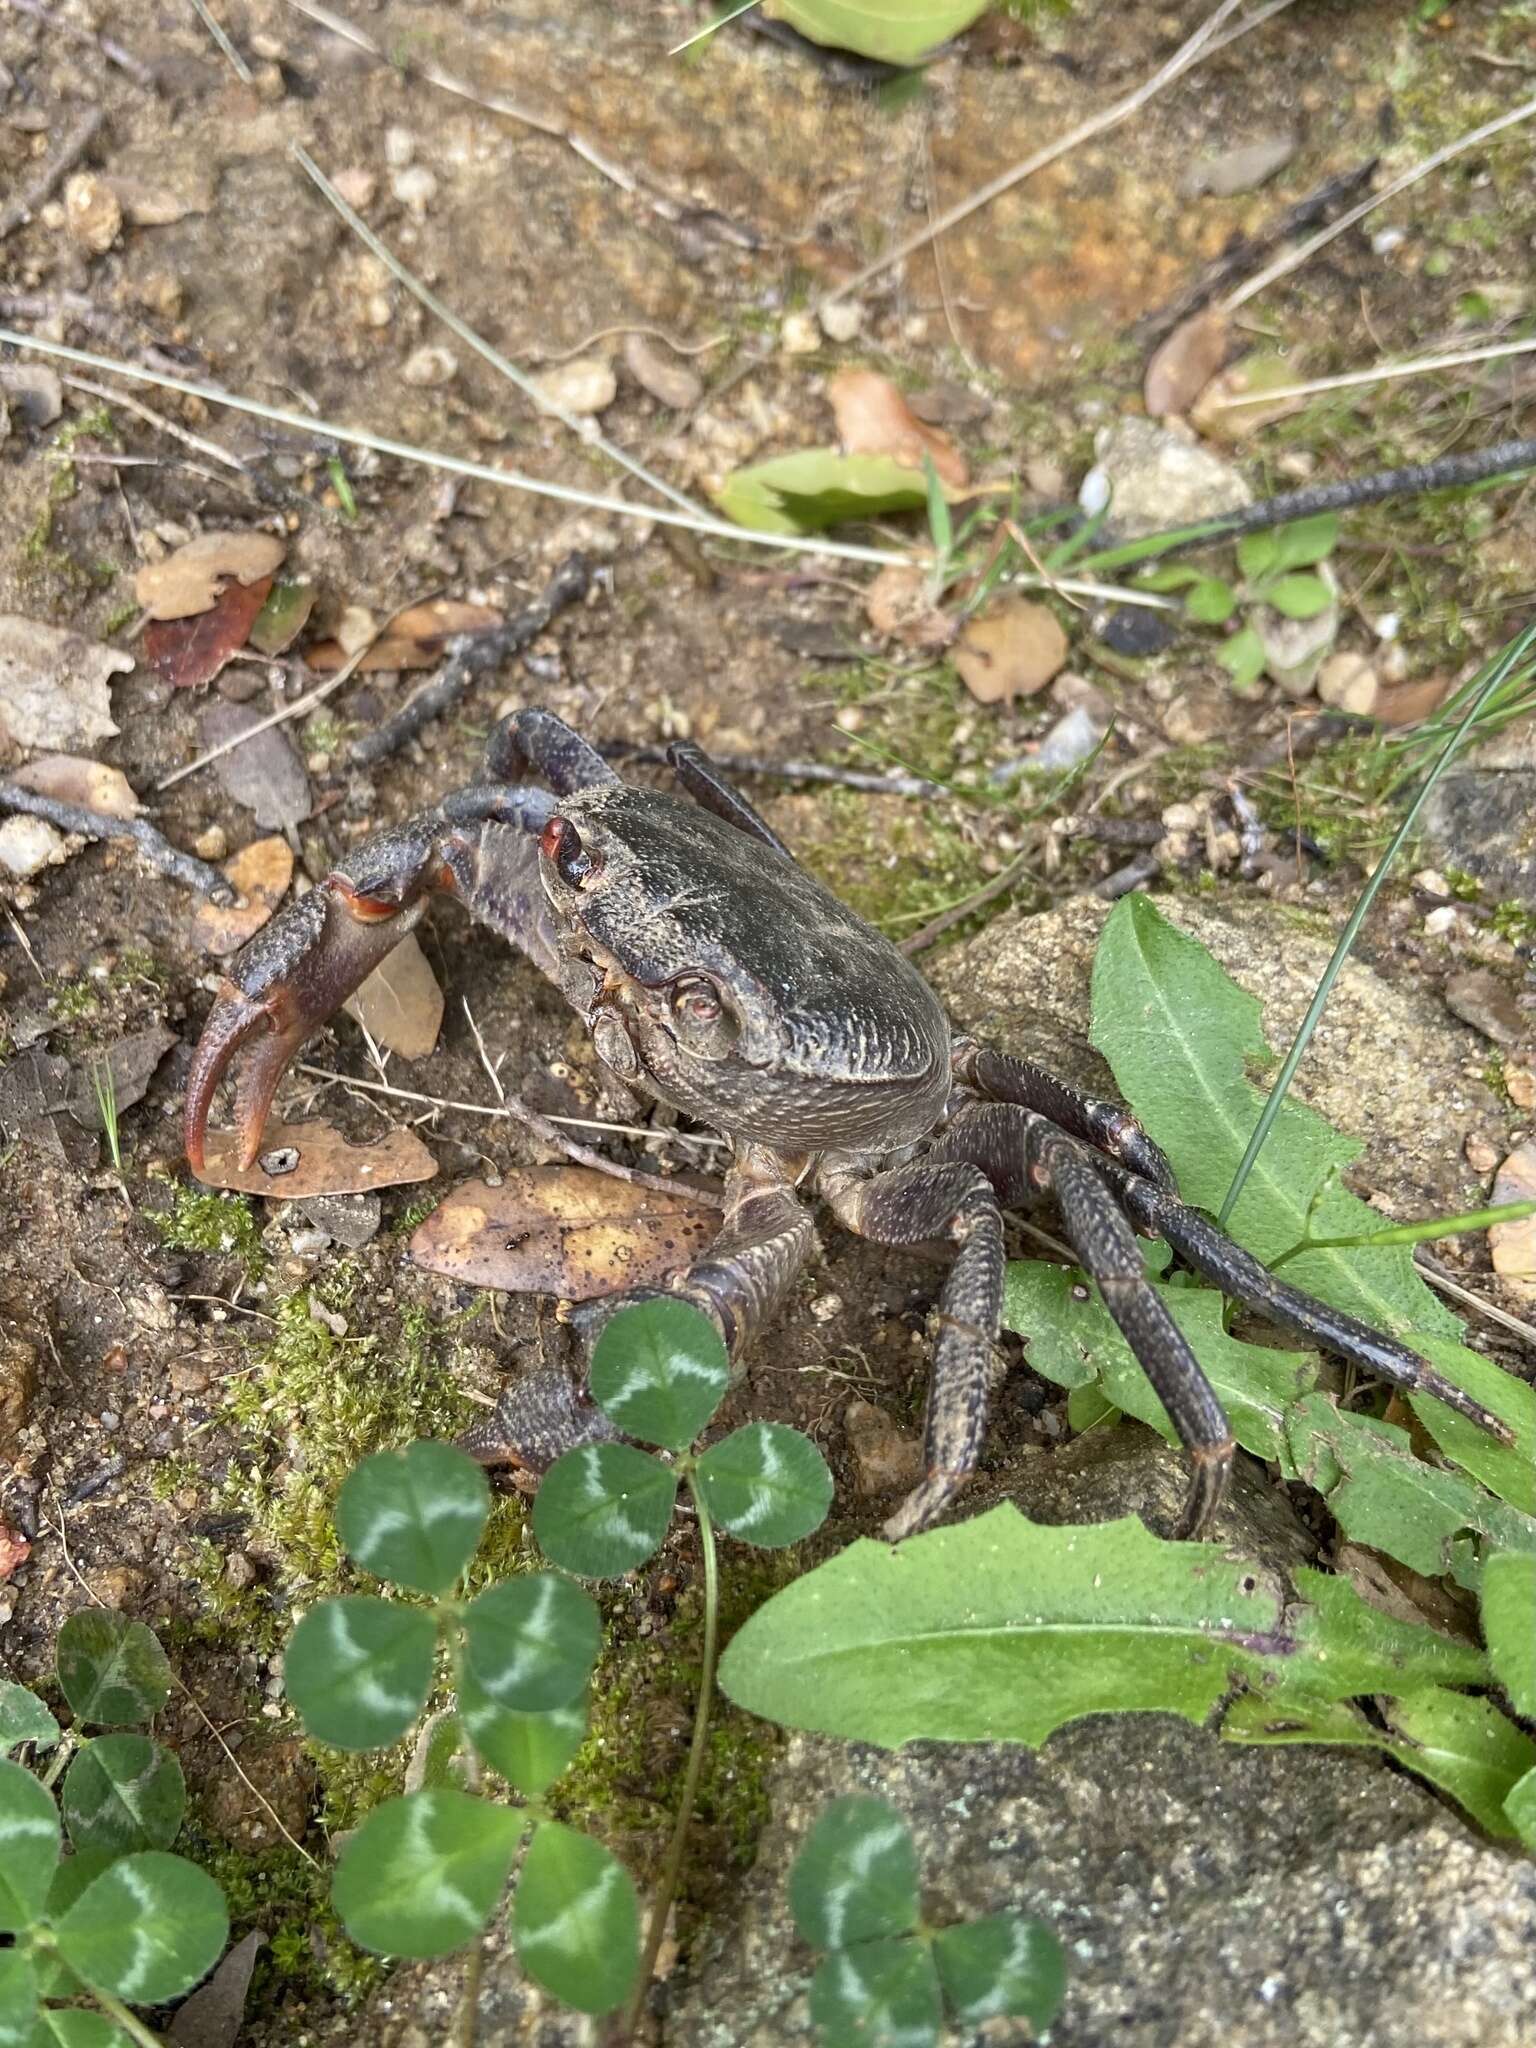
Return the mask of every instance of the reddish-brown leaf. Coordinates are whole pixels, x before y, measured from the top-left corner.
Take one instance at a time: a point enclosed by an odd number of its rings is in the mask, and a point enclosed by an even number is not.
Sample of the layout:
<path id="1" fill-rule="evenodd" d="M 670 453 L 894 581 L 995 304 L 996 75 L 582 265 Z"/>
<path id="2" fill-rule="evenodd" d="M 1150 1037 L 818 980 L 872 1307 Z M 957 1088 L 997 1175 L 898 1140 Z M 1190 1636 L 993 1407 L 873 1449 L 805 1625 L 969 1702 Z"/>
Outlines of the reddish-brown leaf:
<path id="1" fill-rule="evenodd" d="M 0 1521 L 0 1583 L 4 1583 L 11 1575 L 13 1571 L 27 1560 L 31 1553 L 31 1544 L 7 1523 Z"/>
<path id="2" fill-rule="evenodd" d="M 287 1126 L 269 1117 L 263 1133 L 261 1154 L 249 1169 L 238 1165 L 236 1135 L 228 1130 L 207 1133 L 204 1171 L 197 1177 L 207 1186 L 285 1199 L 360 1192 L 431 1179 L 438 1171 L 435 1159 L 414 1132 L 395 1128 L 375 1142 L 356 1146 L 331 1124 L 318 1120 Z"/>
<path id="3" fill-rule="evenodd" d="M 146 625 L 144 637 L 146 659 L 163 679 L 176 688 L 200 688 L 212 681 L 245 643 L 273 585 L 269 575 L 248 584 L 233 581 L 225 586 L 210 609 L 192 616 L 166 620 L 152 620 Z"/>

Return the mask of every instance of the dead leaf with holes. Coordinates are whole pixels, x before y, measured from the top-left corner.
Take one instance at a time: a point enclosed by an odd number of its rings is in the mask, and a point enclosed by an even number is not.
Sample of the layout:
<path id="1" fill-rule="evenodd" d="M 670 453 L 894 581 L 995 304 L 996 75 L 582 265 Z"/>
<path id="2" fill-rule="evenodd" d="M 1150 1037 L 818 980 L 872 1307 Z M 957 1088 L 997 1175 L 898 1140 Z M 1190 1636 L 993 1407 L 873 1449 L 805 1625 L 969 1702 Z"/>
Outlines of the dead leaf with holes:
<path id="1" fill-rule="evenodd" d="M 1185 414 L 1221 368 L 1229 346 L 1231 330 L 1229 317 L 1214 304 L 1180 322 L 1157 348 L 1148 363 L 1144 381 L 1144 403 L 1147 414 L 1154 419 Z"/>
<path id="2" fill-rule="evenodd" d="M 1065 664 L 1069 648 L 1066 635 L 1048 606 L 1007 596 L 967 623 L 955 647 L 954 662 L 971 695 L 981 702 L 992 703 L 1035 694 L 1052 681 Z"/>
<path id="3" fill-rule="evenodd" d="M 1489 1231 L 1489 1246 L 1494 1269 L 1525 1301 L 1536 1301 L 1536 1215 L 1492 1226 Z M 1528 1140 L 1506 1158 L 1495 1179 L 1492 1201 L 1496 1205 L 1536 1200 L 1536 1140 Z"/>
<path id="4" fill-rule="evenodd" d="M 439 598 L 410 607 L 398 614 L 356 663 L 357 672 L 410 670 L 435 667 L 445 658 L 446 643 L 458 634 L 487 631 L 503 623 L 504 614 L 493 607 Z M 305 659 L 316 673 L 333 673 L 352 659 L 340 641 L 333 639 L 308 647 Z"/>
<path id="5" fill-rule="evenodd" d="M 438 1172 L 437 1162 L 420 1138 L 410 1130 L 394 1129 L 373 1143 L 353 1144 L 334 1125 L 320 1119 L 288 1126 L 269 1116 L 262 1135 L 262 1150 L 249 1169 L 238 1164 L 238 1134 L 222 1130 L 207 1133 L 204 1169 L 197 1177 L 205 1186 L 284 1199 L 354 1193 L 429 1180 Z"/>
<path id="6" fill-rule="evenodd" d="M 19 615 L 0 613 L 0 734 L 24 749 L 70 750 L 116 734 L 119 729 L 111 715 L 109 690 L 112 676 L 133 669 L 133 658 L 120 650 L 90 640 L 81 635 Z"/>
<path id="7" fill-rule="evenodd" d="M 193 912 L 191 937 L 194 945 L 219 958 L 233 954 L 268 921 L 284 897 L 293 876 L 294 856 L 284 837 L 274 836 L 255 841 L 221 865 L 221 871 L 237 892 L 237 902 L 225 907 L 204 899 Z"/>
<path id="8" fill-rule="evenodd" d="M 699 1257 L 719 1232 L 719 1212 L 691 1199 L 629 1184 L 585 1167 L 552 1164 L 509 1172 L 499 1187 L 474 1180 L 455 1190 L 414 1232 L 409 1249 L 413 1263 L 460 1282 L 517 1293 L 547 1293 L 576 1301 L 600 1298 L 638 1285 L 664 1286 L 677 1271 Z"/>
<path id="9" fill-rule="evenodd" d="M 59 802 L 74 805 L 107 817 L 128 820 L 135 818 L 142 807 L 133 789 L 120 769 L 85 757 L 57 754 L 44 756 L 16 771 L 12 779 L 21 787 Z"/>
<path id="10" fill-rule="evenodd" d="M 271 590 L 273 580 L 268 576 L 247 584 L 230 582 L 209 608 L 194 615 L 164 620 L 152 619 L 145 628 L 144 643 L 147 662 L 172 687 L 185 689 L 206 687 L 245 645 Z"/>
<path id="11" fill-rule="evenodd" d="M 964 489 L 970 479 L 966 460 L 947 435 L 919 420 L 891 379 L 870 370 L 846 370 L 834 376 L 826 388 L 844 453 L 884 455 L 915 469 L 922 469 L 925 455 L 930 458 L 941 483 L 952 489 Z"/>
<path id="12" fill-rule="evenodd" d="M 284 543 L 270 534 L 253 530 L 204 532 L 159 561 L 141 565 L 134 578 L 135 597 L 153 621 L 173 621 L 201 614 L 213 607 L 228 583 L 246 586 L 269 582 L 287 554 Z"/>
<path id="13" fill-rule="evenodd" d="M 413 933 L 408 933 L 388 956 L 373 970 L 343 1006 L 380 1045 L 406 1059 L 424 1058 L 434 1050 L 442 1020 L 445 1000 L 434 972 Z"/>

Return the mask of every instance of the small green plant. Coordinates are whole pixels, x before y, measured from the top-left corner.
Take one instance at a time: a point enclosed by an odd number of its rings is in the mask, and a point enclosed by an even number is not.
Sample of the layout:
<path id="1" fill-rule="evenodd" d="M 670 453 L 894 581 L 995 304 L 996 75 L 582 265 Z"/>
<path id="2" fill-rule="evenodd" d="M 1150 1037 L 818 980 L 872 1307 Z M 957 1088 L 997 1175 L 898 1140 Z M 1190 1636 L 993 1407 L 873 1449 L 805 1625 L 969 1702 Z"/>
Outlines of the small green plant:
<path id="1" fill-rule="evenodd" d="M 109 1061 L 104 1057 L 92 1062 L 91 1073 L 92 1084 L 114 1172 L 122 1176 L 122 1156 L 119 1120 L 114 1077 Z"/>
<path id="2" fill-rule="evenodd" d="M 1317 617 L 1333 602 L 1333 589 L 1318 569 L 1337 545 L 1338 516 L 1328 512 L 1268 531 L 1246 535 L 1236 543 L 1238 580 L 1233 582 L 1181 562 L 1148 572 L 1141 577 L 1141 587 L 1154 592 L 1184 591 L 1184 617 L 1193 624 L 1215 627 L 1227 625 L 1241 608 L 1268 607 L 1293 620 Z M 1230 673 L 1234 690 L 1245 693 L 1256 685 L 1264 668 L 1267 653 L 1259 633 L 1250 621 L 1224 641 L 1217 656 Z"/>
<path id="3" fill-rule="evenodd" d="M 142 1730 L 168 1699 L 173 1678 L 162 1648 L 150 1629 L 109 1610 L 87 1609 L 64 1622 L 57 1645 L 57 1683 L 75 1718 L 66 1734 L 41 1699 L 17 1684 L 0 1683 L 0 1926 L 12 1943 L 0 1951 L 0 2043 L 25 2048 L 153 2048 L 159 2038 L 130 2008 L 161 2005 L 187 1993 L 215 1963 L 226 1945 L 229 1918 L 219 1887 L 205 1871 L 169 1850 L 182 1825 L 187 1793 L 176 1757 Z M 41 1778 L 10 1758 L 15 1750 L 53 1757 Z"/>
<path id="4" fill-rule="evenodd" d="M 836 1800 L 819 1816 L 791 1870 L 788 1893 L 796 1927 L 807 1944 L 826 1952 L 812 1979 L 809 2010 L 824 2044 L 899 2042 L 911 2048 L 937 2044 L 944 2015 L 957 2027 L 976 2027 L 989 2020 L 1024 2018 L 1037 2035 L 1049 2027 L 1062 2001 L 1066 1973 L 1060 1944 L 1042 1923 L 1008 1911 L 935 1929 L 923 1920 L 916 1847 L 902 1815 L 883 1799 L 855 1795 Z"/>

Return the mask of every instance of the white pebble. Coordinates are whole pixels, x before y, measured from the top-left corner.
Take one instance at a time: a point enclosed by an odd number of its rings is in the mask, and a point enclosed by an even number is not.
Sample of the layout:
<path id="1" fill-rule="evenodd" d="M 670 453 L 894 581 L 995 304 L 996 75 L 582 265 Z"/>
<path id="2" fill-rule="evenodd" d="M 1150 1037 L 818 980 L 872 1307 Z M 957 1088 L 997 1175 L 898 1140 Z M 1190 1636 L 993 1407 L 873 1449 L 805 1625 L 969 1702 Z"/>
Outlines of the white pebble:
<path id="1" fill-rule="evenodd" d="M 424 212 L 438 190 L 438 181 L 435 174 L 425 166 L 413 165 L 396 172 L 391 179 L 391 188 L 396 200 L 418 215 Z"/>
<path id="2" fill-rule="evenodd" d="M 0 824 L 0 868 L 20 879 L 30 878 L 46 866 L 60 863 L 66 856 L 66 839 L 53 825 L 41 819 L 19 813 L 6 817 Z"/>

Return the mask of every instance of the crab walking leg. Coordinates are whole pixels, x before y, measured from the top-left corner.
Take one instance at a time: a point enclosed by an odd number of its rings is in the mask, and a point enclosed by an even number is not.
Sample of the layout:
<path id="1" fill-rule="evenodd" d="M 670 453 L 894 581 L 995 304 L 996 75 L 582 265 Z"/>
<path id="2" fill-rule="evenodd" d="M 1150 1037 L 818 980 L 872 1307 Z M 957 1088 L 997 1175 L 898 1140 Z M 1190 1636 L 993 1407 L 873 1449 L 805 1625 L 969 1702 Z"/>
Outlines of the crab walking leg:
<path id="1" fill-rule="evenodd" d="M 1173 1534 L 1179 1537 L 1204 1535 L 1223 1498 L 1234 1447 L 1224 1412 L 1188 1343 L 1148 1278 L 1138 1242 L 1094 1162 L 1084 1156 L 1077 1141 L 1020 1104 L 975 1105 L 961 1112 L 939 1141 L 932 1157 L 967 1160 L 982 1170 L 1003 1206 L 1020 1206 L 1046 1192 L 1055 1195 L 1067 1236 L 1162 1403 L 1191 1462 L 1191 1489 Z"/>
<path id="2" fill-rule="evenodd" d="M 791 860 L 794 855 L 757 810 L 732 784 L 710 756 L 694 742 L 678 741 L 667 747 L 667 759 L 683 789 L 702 807 Z"/>
<path id="3" fill-rule="evenodd" d="M 531 770 L 543 778 L 557 795 L 564 796 L 595 786 L 616 784 L 622 779 L 592 746 L 556 715 L 538 707 L 526 707 L 509 714 L 490 732 L 484 757 L 488 775 L 510 783 Z"/>
<path id="4" fill-rule="evenodd" d="M 818 1187 L 839 1220 L 858 1235 L 892 1247 L 949 1240 L 959 1245 L 939 1301 L 939 1333 L 934 1352 L 924 1435 L 926 1476 L 883 1526 L 892 1542 L 923 1530 L 935 1520 L 974 1471 L 985 1432 L 993 1355 L 1001 1314 L 1004 1262 L 1002 1218 L 984 1173 L 958 1161 L 943 1163 L 924 1160 L 866 1178 L 856 1166 L 831 1164 L 822 1168 Z"/>
<path id="5" fill-rule="evenodd" d="M 1133 1172 L 1176 1194 L 1175 1176 L 1164 1154 L 1123 1106 L 1086 1095 L 1070 1087 L 1040 1067 L 962 1037 L 953 1044 L 952 1059 L 956 1079 L 990 1101 L 1019 1105 L 1035 1112 L 1064 1131 L 1128 1166 Z"/>

